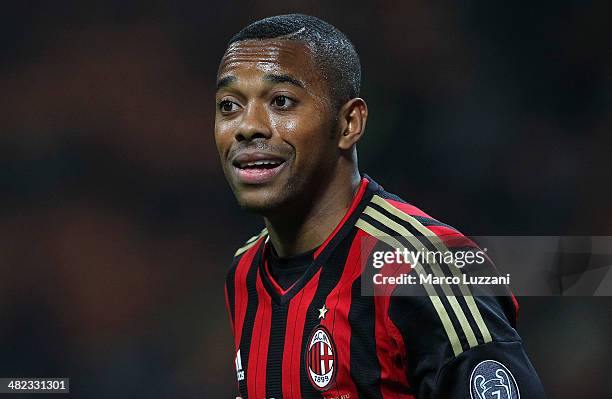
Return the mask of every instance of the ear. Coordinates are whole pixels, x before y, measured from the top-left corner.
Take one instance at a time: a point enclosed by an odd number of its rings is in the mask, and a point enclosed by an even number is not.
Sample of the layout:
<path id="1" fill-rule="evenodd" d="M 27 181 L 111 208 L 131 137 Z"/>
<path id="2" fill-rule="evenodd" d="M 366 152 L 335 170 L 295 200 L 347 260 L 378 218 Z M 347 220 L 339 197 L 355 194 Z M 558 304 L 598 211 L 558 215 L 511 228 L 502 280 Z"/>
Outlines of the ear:
<path id="1" fill-rule="evenodd" d="M 350 100 L 342 106 L 338 113 L 339 119 L 339 123 L 340 135 L 338 143 L 338 147 L 343 150 L 349 150 L 360 140 L 364 133 L 368 114 L 367 106 L 364 100 L 360 98 L 355 98 Z"/>

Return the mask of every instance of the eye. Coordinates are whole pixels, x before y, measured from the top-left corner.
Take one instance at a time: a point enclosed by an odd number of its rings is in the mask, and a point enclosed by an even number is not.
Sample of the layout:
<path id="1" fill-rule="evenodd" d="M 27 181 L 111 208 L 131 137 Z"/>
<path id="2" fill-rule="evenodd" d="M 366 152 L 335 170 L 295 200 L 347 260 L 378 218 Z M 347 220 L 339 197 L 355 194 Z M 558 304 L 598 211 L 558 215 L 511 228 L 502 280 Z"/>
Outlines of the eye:
<path id="1" fill-rule="evenodd" d="M 288 97 L 284 95 L 280 95 L 278 96 L 277 96 L 273 99 L 272 104 L 276 107 L 285 109 L 290 107 L 295 104 L 295 101 Z"/>
<path id="2" fill-rule="evenodd" d="M 227 113 L 232 112 L 236 110 L 238 106 L 237 104 L 231 101 L 227 100 L 222 100 L 224 101 L 219 102 L 218 106 L 221 111 Z"/>

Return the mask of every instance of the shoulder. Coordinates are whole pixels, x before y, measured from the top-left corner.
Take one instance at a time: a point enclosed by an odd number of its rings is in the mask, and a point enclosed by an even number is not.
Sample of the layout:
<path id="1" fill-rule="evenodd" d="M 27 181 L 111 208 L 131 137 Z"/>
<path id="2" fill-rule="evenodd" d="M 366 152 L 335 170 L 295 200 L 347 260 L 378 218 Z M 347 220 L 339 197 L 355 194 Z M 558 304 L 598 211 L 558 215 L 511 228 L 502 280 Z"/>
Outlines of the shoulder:
<path id="1" fill-rule="evenodd" d="M 248 257 L 255 251 L 258 246 L 257 244 L 269 234 L 266 228 L 263 228 L 259 233 L 252 236 L 248 239 L 234 252 L 230 268 L 227 272 L 227 277 L 230 278 L 234 276 L 243 258 Z"/>
<path id="2" fill-rule="evenodd" d="M 475 295 L 467 284 L 429 283 L 415 285 L 401 283 L 393 287 L 390 303 L 390 317 L 405 331 L 410 331 L 411 340 L 429 340 L 435 337 L 446 337 L 451 346 L 449 353 L 456 355 L 467 349 L 496 339 L 506 341 L 519 339 L 514 329 L 517 307 L 510 292 L 506 296 L 488 295 Z M 377 190 L 358 221 L 357 227 L 377 240 L 377 255 L 385 251 L 408 250 L 413 257 L 412 268 L 417 275 L 430 276 L 445 281 L 461 280 L 462 275 L 491 270 L 495 274 L 492 262 L 484 253 L 480 264 L 465 269 L 462 255 L 481 252 L 478 244 L 455 228 L 431 216 L 417 207 L 383 190 Z M 404 269 L 391 263 L 386 272 L 390 275 L 403 273 Z M 441 331 L 440 334 L 423 334 L 424 331 Z"/>
<path id="3" fill-rule="evenodd" d="M 234 258 L 238 258 L 250 249 L 254 247 L 258 243 L 260 239 L 267 236 L 268 232 L 266 228 L 264 228 L 257 234 L 252 236 L 247 240 L 236 250 L 234 254 Z"/>
<path id="4" fill-rule="evenodd" d="M 374 192 L 372 197 L 362 214 L 357 226 L 368 234 L 377 237 L 400 236 L 434 237 L 435 244 L 443 244 L 450 247 L 475 245 L 469 240 L 456 228 L 433 217 L 418 207 L 380 188 Z"/>

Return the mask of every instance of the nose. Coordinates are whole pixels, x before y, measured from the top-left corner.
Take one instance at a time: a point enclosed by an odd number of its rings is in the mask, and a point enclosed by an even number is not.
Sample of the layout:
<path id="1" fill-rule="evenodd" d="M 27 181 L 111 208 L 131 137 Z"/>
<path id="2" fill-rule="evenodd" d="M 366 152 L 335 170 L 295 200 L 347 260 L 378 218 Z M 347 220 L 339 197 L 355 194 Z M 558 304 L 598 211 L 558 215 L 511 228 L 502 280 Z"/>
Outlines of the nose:
<path id="1" fill-rule="evenodd" d="M 235 134 L 236 141 L 253 140 L 259 138 L 271 138 L 271 132 L 269 120 L 264 106 L 255 102 L 253 102 L 248 104 L 246 108 L 242 114 L 240 123 Z"/>

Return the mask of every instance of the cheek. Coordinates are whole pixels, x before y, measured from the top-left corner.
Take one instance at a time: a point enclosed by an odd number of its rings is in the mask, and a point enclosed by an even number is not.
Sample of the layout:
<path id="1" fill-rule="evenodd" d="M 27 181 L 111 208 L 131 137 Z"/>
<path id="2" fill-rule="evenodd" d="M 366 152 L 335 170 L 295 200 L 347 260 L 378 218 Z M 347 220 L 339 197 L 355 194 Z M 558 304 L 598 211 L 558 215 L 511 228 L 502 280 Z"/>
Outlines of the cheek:
<path id="1" fill-rule="evenodd" d="M 323 132 L 320 125 L 312 118 L 297 118 L 295 119 L 287 120 L 280 123 L 276 126 L 277 130 L 281 135 L 282 139 L 294 148 L 299 159 L 304 154 L 313 153 L 321 138 Z"/>
<path id="2" fill-rule="evenodd" d="M 215 121 L 214 136 L 217 148 L 220 155 L 226 153 L 229 149 L 232 143 L 233 139 L 233 130 L 234 132 L 233 122 L 229 121 L 222 121 L 224 122 Z"/>
<path id="3" fill-rule="evenodd" d="M 216 126 L 215 125 L 214 135 L 215 143 L 219 154 L 222 155 L 224 151 L 225 145 L 224 140 L 224 136 L 221 130 Z"/>
<path id="4" fill-rule="evenodd" d="M 291 120 L 288 120 L 280 126 L 283 130 L 290 134 L 294 134 L 297 130 L 299 125 L 298 121 L 294 119 L 289 119 Z"/>
<path id="5" fill-rule="evenodd" d="M 319 107 L 314 104 L 310 104 L 298 112 L 284 117 L 272 118 L 271 123 L 287 142 L 296 146 L 302 142 L 313 143 L 322 140 L 329 135 L 330 127 L 325 118 L 328 114 L 328 111 Z"/>
<path id="6" fill-rule="evenodd" d="M 325 165 L 329 165 L 329 159 L 334 155 L 334 143 L 330 139 L 329 124 L 324 123 L 320 117 L 313 117 L 315 116 L 299 120 L 293 120 L 284 122 L 281 128 L 283 139 L 295 149 L 296 164 L 300 169 L 307 170 L 317 169 Z"/>
<path id="7" fill-rule="evenodd" d="M 277 116 L 273 115 L 270 119 L 270 125 L 273 130 L 279 133 L 282 139 L 292 144 L 296 138 L 300 136 L 305 127 L 305 123 L 304 118 L 299 115 Z"/>

